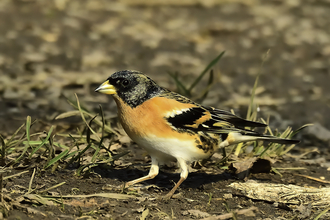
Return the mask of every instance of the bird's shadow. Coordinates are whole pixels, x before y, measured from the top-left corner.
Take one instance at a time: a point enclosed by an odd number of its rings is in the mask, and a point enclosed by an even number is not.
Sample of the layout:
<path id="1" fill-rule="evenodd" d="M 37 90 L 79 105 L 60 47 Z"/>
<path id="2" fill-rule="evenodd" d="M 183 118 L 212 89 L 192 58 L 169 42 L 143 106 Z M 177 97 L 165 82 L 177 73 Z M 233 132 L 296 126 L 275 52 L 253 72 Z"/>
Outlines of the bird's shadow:
<path id="1" fill-rule="evenodd" d="M 117 180 L 123 183 L 142 177 L 147 175 L 149 171 L 147 170 L 143 170 L 133 167 L 122 168 L 120 169 L 109 166 L 108 168 L 104 167 L 100 168 L 96 168 L 93 170 L 103 178 L 107 179 Z M 237 179 L 229 173 L 224 172 L 217 174 L 208 174 L 202 171 L 198 171 L 189 173 L 188 178 L 184 181 L 180 187 L 184 189 L 191 188 L 197 189 L 205 185 L 210 183 L 214 183 L 220 181 Z M 142 182 L 141 184 L 149 185 L 153 184 L 157 186 L 162 188 L 166 188 L 169 190 L 174 186 L 174 182 L 176 183 L 180 178 L 180 173 L 171 173 L 169 169 L 161 168 L 159 174 L 153 179 Z"/>

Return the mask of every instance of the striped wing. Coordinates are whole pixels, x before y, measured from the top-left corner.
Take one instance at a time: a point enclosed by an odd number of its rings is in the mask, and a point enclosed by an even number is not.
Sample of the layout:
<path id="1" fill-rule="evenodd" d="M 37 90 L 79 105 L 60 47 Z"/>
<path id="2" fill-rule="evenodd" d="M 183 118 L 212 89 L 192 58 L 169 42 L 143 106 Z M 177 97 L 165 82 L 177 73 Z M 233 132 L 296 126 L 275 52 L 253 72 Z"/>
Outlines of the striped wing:
<path id="1" fill-rule="evenodd" d="M 170 92 L 165 95 L 176 100 L 181 103 L 186 103 L 193 104 L 196 106 L 189 109 L 174 115 L 172 115 L 166 118 L 168 122 L 174 129 L 183 131 L 188 130 L 196 132 L 200 131 L 210 133 L 214 133 L 221 134 L 219 133 L 239 132 L 253 134 L 257 134 L 256 132 L 249 130 L 245 129 L 245 127 L 265 127 L 268 125 L 260 123 L 246 120 L 235 115 L 227 111 L 216 109 L 212 107 L 208 107 L 202 106 L 196 103 L 185 97 L 173 92 Z"/>

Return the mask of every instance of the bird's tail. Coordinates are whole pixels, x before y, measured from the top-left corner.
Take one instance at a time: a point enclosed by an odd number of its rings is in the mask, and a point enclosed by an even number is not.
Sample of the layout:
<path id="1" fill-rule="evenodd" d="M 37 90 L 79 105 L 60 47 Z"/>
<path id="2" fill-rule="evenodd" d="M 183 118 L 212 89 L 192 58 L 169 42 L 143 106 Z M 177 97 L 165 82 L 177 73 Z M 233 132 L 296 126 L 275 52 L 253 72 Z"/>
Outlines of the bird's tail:
<path id="1" fill-rule="evenodd" d="M 301 142 L 298 140 L 288 139 L 280 138 L 273 136 L 264 135 L 262 136 L 256 137 L 255 136 L 256 140 L 260 140 L 267 141 L 280 144 L 288 144 L 286 145 L 293 144 L 297 144 Z"/>
<path id="2" fill-rule="evenodd" d="M 225 141 L 221 142 L 219 147 L 221 148 L 224 147 L 242 142 L 255 141 L 260 140 L 267 141 L 280 144 L 288 144 L 286 145 L 293 144 L 297 144 L 301 141 L 297 140 L 287 139 L 280 138 L 273 136 L 269 135 L 253 134 L 249 134 L 247 135 L 236 132 L 233 132 L 229 133 Z"/>

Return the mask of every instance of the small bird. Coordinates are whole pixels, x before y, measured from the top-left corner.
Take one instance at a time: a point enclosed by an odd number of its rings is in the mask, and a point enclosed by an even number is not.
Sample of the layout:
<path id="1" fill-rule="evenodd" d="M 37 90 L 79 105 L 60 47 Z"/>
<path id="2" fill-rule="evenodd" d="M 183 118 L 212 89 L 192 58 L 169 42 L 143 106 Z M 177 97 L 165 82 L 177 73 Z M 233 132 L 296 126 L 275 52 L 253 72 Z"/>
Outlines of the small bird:
<path id="1" fill-rule="evenodd" d="M 261 140 L 282 144 L 295 144 L 300 142 L 296 140 L 283 139 L 273 136 L 263 135 L 252 130 L 244 128 L 266 127 L 267 125 L 262 123 L 246 120 L 235 115 L 227 111 L 217 109 L 201 105 L 181 95 L 159 86 L 150 78 L 141 72 L 129 70 L 122 70 L 114 73 L 94 91 L 112 95 L 117 105 L 119 119 L 124 129 L 130 138 L 149 153 L 151 157 L 151 167 L 148 175 L 131 181 L 125 184 L 125 187 L 147 180 L 152 179 L 159 174 L 159 165 L 169 161 L 177 161 L 181 169 L 180 179 L 171 190 L 164 198 L 170 199 L 180 185 L 188 177 L 188 168 L 192 162 L 208 158 L 212 156 L 218 149 L 242 142 Z"/>

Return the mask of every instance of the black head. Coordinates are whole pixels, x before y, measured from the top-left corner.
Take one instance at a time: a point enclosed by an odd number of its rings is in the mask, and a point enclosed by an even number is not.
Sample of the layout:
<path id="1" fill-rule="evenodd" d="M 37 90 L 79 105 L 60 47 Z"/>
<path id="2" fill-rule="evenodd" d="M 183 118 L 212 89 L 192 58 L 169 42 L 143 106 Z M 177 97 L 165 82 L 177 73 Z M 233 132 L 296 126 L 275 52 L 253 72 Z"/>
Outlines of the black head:
<path id="1" fill-rule="evenodd" d="M 164 89 L 159 86 L 151 79 L 149 77 L 138 71 L 125 70 L 123 71 L 118 71 L 113 74 L 102 84 L 94 91 L 112 95 L 117 96 L 133 108 L 136 107 L 145 101 L 160 94 Z"/>

